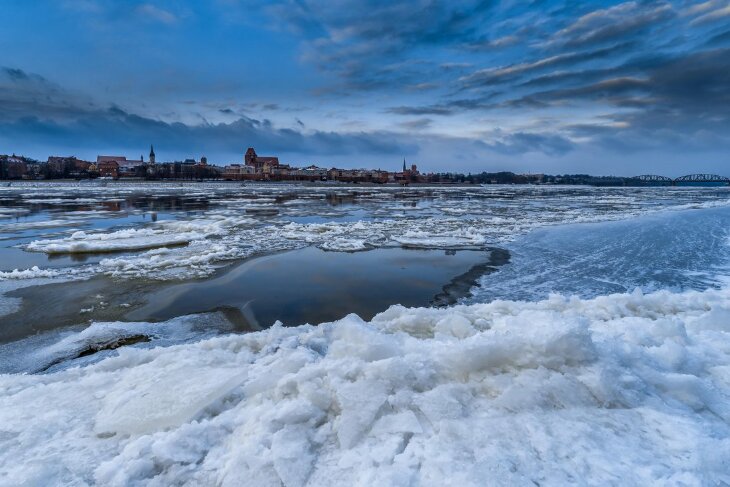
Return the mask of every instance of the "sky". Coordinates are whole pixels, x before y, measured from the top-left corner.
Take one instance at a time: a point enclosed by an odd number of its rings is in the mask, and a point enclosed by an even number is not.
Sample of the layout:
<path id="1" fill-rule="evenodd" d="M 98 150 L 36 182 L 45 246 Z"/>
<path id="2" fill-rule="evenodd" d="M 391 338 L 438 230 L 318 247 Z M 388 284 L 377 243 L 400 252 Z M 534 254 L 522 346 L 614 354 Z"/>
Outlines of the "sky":
<path id="1" fill-rule="evenodd" d="M 247 147 L 254 146 L 260 155 L 275 155 L 290 164 L 398 169 L 404 158 L 424 171 L 447 172 L 513 171 L 519 173 L 587 173 L 601 175 L 659 174 L 673 176 L 699 172 L 730 173 L 730 0 L 647 2 L 424 0 L 401 2 L 377 0 L 0 0 L 0 153 L 17 153 L 44 160 L 50 155 L 73 155 L 94 161 L 98 154 L 146 156 L 152 143 L 159 162 L 206 156 L 214 164 L 240 163 Z"/>

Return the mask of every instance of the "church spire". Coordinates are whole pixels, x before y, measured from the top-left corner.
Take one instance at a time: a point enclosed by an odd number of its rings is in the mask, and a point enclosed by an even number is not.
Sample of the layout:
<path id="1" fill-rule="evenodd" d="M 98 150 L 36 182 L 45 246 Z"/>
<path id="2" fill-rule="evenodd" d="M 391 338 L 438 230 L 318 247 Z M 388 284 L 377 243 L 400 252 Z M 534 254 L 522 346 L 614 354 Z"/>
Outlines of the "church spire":
<path id="1" fill-rule="evenodd" d="M 406 170 L 406 160 L 404 157 L 403 164 L 403 171 L 405 174 Z"/>
<path id="2" fill-rule="evenodd" d="M 150 153 L 149 158 L 149 162 L 152 164 L 156 163 L 155 162 L 155 155 L 153 145 L 151 145 Z"/>

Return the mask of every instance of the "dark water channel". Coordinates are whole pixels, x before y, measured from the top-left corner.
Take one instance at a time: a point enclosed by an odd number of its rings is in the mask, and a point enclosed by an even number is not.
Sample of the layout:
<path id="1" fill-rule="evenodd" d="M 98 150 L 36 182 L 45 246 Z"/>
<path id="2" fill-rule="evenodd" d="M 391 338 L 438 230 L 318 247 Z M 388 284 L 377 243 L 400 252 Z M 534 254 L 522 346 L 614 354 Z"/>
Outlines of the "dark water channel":
<path id="1" fill-rule="evenodd" d="M 509 259 L 509 254 L 503 249 L 477 250 L 414 250 L 399 248 L 384 248 L 355 253 L 329 252 L 311 247 L 246 260 L 223 270 L 209 279 L 177 283 L 164 283 L 145 281 L 118 281 L 100 276 L 86 281 L 51 284 L 20 289 L 7 295 L 22 298 L 21 308 L 15 313 L 0 317 L 0 342 L 6 342 L 44 331 L 94 321 L 163 321 L 177 316 L 221 310 L 238 330 L 254 330 L 268 327 L 278 320 L 289 326 L 330 321 L 355 313 L 367 320 L 395 303 L 407 306 L 439 306 L 451 304 L 468 293 L 479 277 L 494 270 Z"/>
<path id="2" fill-rule="evenodd" d="M 357 253 L 327 252 L 312 247 L 255 259 L 239 265 L 219 277 L 203 282 L 181 284 L 165 288 L 150 295 L 148 304 L 129 313 L 128 318 L 134 320 L 165 320 L 179 315 L 218 309 L 228 310 L 231 315 L 255 328 L 264 328 L 279 320 L 288 325 L 333 321 L 353 312 L 368 320 L 392 304 L 419 306 L 450 304 L 467 293 L 477 277 L 491 270 L 505 259 L 504 255 L 486 251 L 409 250 L 398 248 L 389 248 Z"/>

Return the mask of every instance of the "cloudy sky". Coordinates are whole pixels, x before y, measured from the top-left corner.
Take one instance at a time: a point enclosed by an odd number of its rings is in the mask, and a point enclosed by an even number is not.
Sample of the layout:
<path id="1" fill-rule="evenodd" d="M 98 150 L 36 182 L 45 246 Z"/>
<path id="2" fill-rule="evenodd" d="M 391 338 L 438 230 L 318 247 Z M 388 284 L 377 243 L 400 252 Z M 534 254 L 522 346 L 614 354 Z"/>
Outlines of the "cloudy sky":
<path id="1" fill-rule="evenodd" d="M 658 173 L 670 176 L 706 171 L 730 174 L 730 0 L 650 2 L 419 0 L 401 3 L 384 0 L 2 0 L 0 10 L 0 153 L 16 153 L 44 159 L 50 154 L 95 158 L 100 152 L 138 157 L 154 143 L 159 161 L 206 155 L 212 163 L 239 162 L 247 146 L 297 165 L 316 163 L 324 166 L 397 168 L 404 157 L 430 171 L 511 170 L 517 172 L 620 174 Z"/>

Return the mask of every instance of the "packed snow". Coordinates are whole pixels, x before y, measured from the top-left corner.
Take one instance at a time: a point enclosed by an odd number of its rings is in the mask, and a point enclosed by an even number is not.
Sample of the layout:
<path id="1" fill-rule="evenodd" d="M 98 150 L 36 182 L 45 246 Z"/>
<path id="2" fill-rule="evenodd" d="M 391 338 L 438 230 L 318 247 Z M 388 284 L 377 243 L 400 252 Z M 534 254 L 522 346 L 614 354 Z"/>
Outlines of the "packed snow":
<path id="1" fill-rule="evenodd" d="M 712 290 L 703 292 L 610 295 L 589 300 L 558 296 L 536 303 L 502 301 L 443 309 L 407 309 L 396 305 L 366 323 L 353 314 L 337 322 L 293 328 L 279 326 L 246 335 L 226 335 L 192 343 L 156 348 L 120 348 L 116 355 L 85 367 L 72 367 L 45 375 L 0 375 L 0 478 L 6 485 L 289 485 L 566 485 L 719 485 L 730 482 L 730 290 Z M 80 337 L 60 341 L 52 351 L 57 355 L 64 346 L 78 350 Z M 97 325 L 92 336 L 113 331 L 115 324 Z"/>

